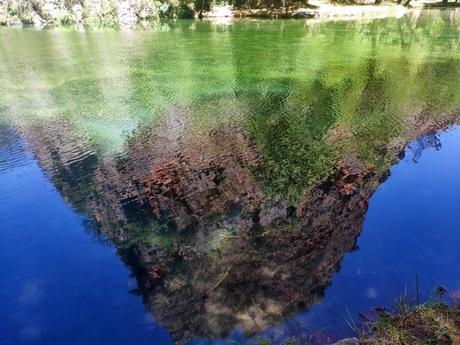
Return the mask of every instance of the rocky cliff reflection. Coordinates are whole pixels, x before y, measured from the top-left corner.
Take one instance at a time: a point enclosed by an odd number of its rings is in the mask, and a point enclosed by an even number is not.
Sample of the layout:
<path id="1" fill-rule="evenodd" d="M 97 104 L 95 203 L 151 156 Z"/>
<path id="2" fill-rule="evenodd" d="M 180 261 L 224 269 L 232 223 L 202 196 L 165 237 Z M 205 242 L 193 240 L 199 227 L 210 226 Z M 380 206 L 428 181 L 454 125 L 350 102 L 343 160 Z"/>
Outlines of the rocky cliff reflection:
<path id="1" fill-rule="evenodd" d="M 130 167 L 140 166 L 146 172 L 144 179 L 146 204 L 151 208 L 155 218 L 148 234 L 142 233 L 142 239 L 131 250 L 147 303 L 154 314 L 172 333 L 176 340 L 194 336 L 211 337 L 222 336 L 239 324 L 249 333 L 259 330 L 297 311 L 305 309 L 320 297 L 324 288 L 328 285 L 344 254 L 353 247 L 361 225 L 366 207 L 366 200 L 375 186 L 373 180 L 367 178 L 367 172 L 354 161 L 352 167 L 344 166 L 343 171 L 347 173 L 337 184 L 318 188 L 303 207 L 296 208 L 280 199 L 272 200 L 265 198 L 253 172 L 261 166 L 260 155 L 240 128 L 232 126 L 222 126 L 198 138 L 188 137 L 186 132 L 165 137 L 165 133 L 171 133 L 167 128 L 147 129 L 138 134 L 130 143 L 129 157 L 141 156 L 142 164 L 131 160 Z M 145 149 L 153 159 L 145 160 Z"/>
<path id="2" fill-rule="evenodd" d="M 56 141 L 46 140 L 67 132 L 65 122 L 53 123 L 44 136 L 37 135 L 40 129 L 36 126 L 30 139 L 38 149 L 37 157 L 51 174 L 52 181 L 72 205 L 96 221 L 98 231 L 116 244 L 123 259 L 133 268 L 146 304 L 158 321 L 168 328 L 177 342 L 197 337 L 222 337 L 240 323 L 249 335 L 306 308 L 319 299 L 337 269 L 344 254 L 352 249 L 360 230 L 369 197 L 377 185 L 376 177 L 353 157 L 343 163 L 336 183 L 319 185 L 297 209 L 282 199 L 264 197 L 259 183 L 254 177 L 254 171 L 261 168 L 260 154 L 240 128 L 231 125 L 219 126 L 199 137 L 185 131 L 186 109 L 178 107 L 173 110 L 161 125 L 148 126 L 132 137 L 127 146 L 126 155 L 114 161 L 105 160 L 92 153 L 77 160 L 67 155 L 67 148 Z"/>
<path id="3" fill-rule="evenodd" d="M 235 124 L 220 124 L 200 133 L 188 130 L 187 121 L 191 118 L 186 107 L 178 106 L 171 109 L 162 119 L 135 132 L 128 141 L 124 153 L 115 159 L 105 159 L 94 152 L 83 149 L 89 144 L 70 131 L 65 121 L 54 121 L 48 125 L 37 125 L 24 133 L 35 148 L 39 160 L 49 173 L 54 183 L 69 203 L 95 221 L 98 232 L 115 244 L 122 259 L 133 268 L 145 303 L 156 319 L 170 331 L 175 341 L 182 342 L 195 337 L 222 337 L 239 325 L 249 335 L 281 321 L 320 300 L 345 254 L 353 248 L 363 222 L 368 200 L 384 175 L 365 165 L 356 154 L 341 157 L 334 179 L 321 182 L 304 194 L 300 202 L 295 204 L 282 198 L 267 195 L 258 176 L 265 169 L 261 154 L 243 129 Z M 71 144 L 72 151 L 58 139 L 64 135 Z M 73 149 L 88 154 L 72 156 Z M 394 149 L 395 158 L 401 146 Z M 448 117 L 441 127 L 453 119 Z"/>

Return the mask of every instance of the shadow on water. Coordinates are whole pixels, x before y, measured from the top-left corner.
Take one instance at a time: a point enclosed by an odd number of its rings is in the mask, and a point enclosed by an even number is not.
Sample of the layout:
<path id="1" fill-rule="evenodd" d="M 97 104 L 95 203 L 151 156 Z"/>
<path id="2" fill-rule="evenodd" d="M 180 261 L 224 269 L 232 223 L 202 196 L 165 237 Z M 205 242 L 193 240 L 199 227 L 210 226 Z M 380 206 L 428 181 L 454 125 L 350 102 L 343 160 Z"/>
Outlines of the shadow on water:
<path id="1" fill-rule="evenodd" d="M 459 121 L 458 16 L 436 11 L 417 18 L 406 17 L 367 23 L 331 23 L 307 28 L 301 22 L 238 22 L 228 27 L 215 27 L 208 23 L 188 23 L 156 33 L 59 33 L 24 31 L 8 33 L 22 42 L 29 42 L 34 55 L 21 55 L 27 63 L 16 66 L 15 59 L 23 49 L 17 45 L 1 52 L 1 75 L 8 82 L 0 101 L 5 120 L 15 124 L 59 193 L 73 209 L 91 219 L 91 231 L 114 244 L 120 258 L 130 266 L 139 284 L 136 290 L 157 322 L 165 327 L 177 344 L 198 338 L 251 337 L 275 329 L 268 326 L 292 323 L 296 314 L 314 315 L 312 327 L 320 327 L 338 319 L 321 310 L 323 299 L 346 253 L 356 248 L 371 196 L 388 176 L 391 166 L 402 158 L 407 142 L 416 162 L 425 148 L 441 148 L 437 132 Z M 39 36 L 47 48 L 43 50 L 32 42 Z M 330 341 L 327 334 L 317 342 Z M 330 338 L 347 333 L 340 330 Z M 16 99 L 19 92 L 29 95 Z M 436 20 L 431 31 L 426 27 Z"/>

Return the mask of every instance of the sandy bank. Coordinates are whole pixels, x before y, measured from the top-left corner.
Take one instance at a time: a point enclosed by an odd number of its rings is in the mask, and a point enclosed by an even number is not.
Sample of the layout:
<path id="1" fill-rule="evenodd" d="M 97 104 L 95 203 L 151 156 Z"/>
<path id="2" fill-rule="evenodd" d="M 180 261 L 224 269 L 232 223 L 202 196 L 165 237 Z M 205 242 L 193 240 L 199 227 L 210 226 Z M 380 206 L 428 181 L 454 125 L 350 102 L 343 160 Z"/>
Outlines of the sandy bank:
<path id="1" fill-rule="evenodd" d="M 372 19 L 390 17 L 400 17 L 406 13 L 409 9 L 401 5 L 392 4 L 384 5 L 340 5 L 330 4 L 318 1 L 310 1 L 308 6 L 300 8 L 290 9 L 278 8 L 244 9 L 234 8 L 230 6 L 217 6 L 210 11 L 204 14 L 205 18 L 213 20 L 221 20 L 225 18 L 229 19 L 234 18 L 267 18 L 271 19 L 304 18 L 309 18 L 323 20 L 332 20 L 337 19 L 341 20 L 352 19 Z"/>

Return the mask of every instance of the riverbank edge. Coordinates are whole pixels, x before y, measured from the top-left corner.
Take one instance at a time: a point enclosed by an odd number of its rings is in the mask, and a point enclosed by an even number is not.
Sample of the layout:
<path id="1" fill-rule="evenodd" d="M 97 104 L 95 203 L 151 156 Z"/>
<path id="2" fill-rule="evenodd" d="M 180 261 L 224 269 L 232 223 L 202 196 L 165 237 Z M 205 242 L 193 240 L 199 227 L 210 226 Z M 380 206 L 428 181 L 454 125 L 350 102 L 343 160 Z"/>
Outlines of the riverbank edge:
<path id="1" fill-rule="evenodd" d="M 161 14 L 160 10 L 151 8 L 139 8 L 118 6 L 114 5 L 109 8 L 88 8 L 78 4 L 70 8 L 53 8 L 47 12 L 36 10 L 32 7 L 16 8 L 11 8 L 0 1 L 0 27 L 33 27 L 40 29 L 52 27 L 73 28 L 79 29 L 88 28 L 118 28 L 122 29 L 149 28 L 165 20 L 174 20 L 180 17 L 174 14 L 170 19 Z M 220 23 L 225 22 L 230 22 L 234 19 L 304 19 L 325 21 L 336 20 L 354 20 L 363 19 L 367 20 L 391 17 L 399 18 L 413 9 L 393 3 L 385 3 L 378 5 L 343 5 L 318 2 L 312 2 L 304 7 L 247 9 L 228 6 L 222 6 L 214 7 L 210 12 L 194 13 L 190 18 L 209 20 Z M 417 10 L 424 8 L 419 6 Z"/>
<path id="2" fill-rule="evenodd" d="M 418 305 L 412 301 L 402 298 L 395 302 L 397 310 L 392 313 L 383 308 L 377 308 L 373 312 L 377 319 L 370 321 L 364 322 L 361 329 L 356 329 L 357 337 L 342 339 L 331 345 L 383 345 L 406 344 L 410 345 L 427 344 L 438 344 L 443 345 L 454 344 L 458 344 L 460 340 L 460 302 L 458 297 L 454 298 L 454 302 L 449 304 L 440 300 L 441 296 L 437 296 L 437 300 Z"/>
<path id="3" fill-rule="evenodd" d="M 217 8 L 209 12 L 203 14 L 203 19 L 220 21 L 226 19 L 301 19 L 322 20 L 326 21 L 333 20 L 376 19 L 390 17 L 400 17 L 407 13 L 410 9 L 401 5 L 390 3 L 379 5 L 347 5 L 331 4 L 316 2 L 312 2 L 309 6 L 297 8 L 287 8 L 289 9 L 277 8 L 245 9 L 225 7 Z"/>

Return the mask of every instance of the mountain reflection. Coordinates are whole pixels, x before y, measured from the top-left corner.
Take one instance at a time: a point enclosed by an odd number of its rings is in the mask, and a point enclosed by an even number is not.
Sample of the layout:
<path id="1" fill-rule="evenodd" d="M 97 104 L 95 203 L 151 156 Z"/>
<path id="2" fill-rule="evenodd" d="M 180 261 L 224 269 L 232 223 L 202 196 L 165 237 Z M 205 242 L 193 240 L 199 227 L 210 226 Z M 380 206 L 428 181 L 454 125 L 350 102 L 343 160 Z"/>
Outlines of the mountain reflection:
<path id="1" fill-rule="evenodd" d="M 53 182 L 69 203 L 95 220 L 99 232 L 116 244 L 119 254 L 134 270 L 147 307 L 161 324 L 165 325 L 178 342 L 198 336 L 209 338 L 223 336 L 240 323 L 248 335 L 306 308 L 320 299 L 345 253 L 353 248 L 362 224 L 369 197 L 378 184 L 373 173 L 365 168 L 355 156 L 343 162 L 335 183 L 319 185 L 297 208 L 281 199 L 265 197 L 253 172 L 261 167 L 260 154 L 240 128 L 228 125 L 219 126 L 198 138 L 185 131 L 186 108 L 172 109 L 162 125 L 148 126 L 131 138 L 127 145 L 126 155 L 116 161 L 107 161 L 90 154 L 77 160 L 67 154 L 67 147 L 44 139 L 35 127 L 32 142 L 41 163 L 50 171 Z M 54 138 L 66 131 L 65 124 L 54 122 L 52 134 L 48 128 L 46 135 Z"/>
<path id="2" fill-rule="evenodd" d="M 238 325 L 249 335 L 281 321 L 319 301 L 346 253 L 352 249 L 360 232 L 369 199 L 385 175 L 365 165 L 359 156 L 350 154 L 340 159 L 334 178 L 320 183 L 303 195 L 301 201 L 295 204 L 279 196 L 274 197 L 264 193 L 258 171 L 265 169 L 260 152 L 241 128 L 234 124 L 218 125 L 199 135 L 187 130 L 187 120 L 190 116 L 186 107 L 175 107 L 168 112 L 161 123 L 157 122 L 138 131 L 127 141 L 125 154 L 113 160 L 104 159 L 91 152 L 76 158 L 68 153 L 69 147 L 48 139 L 71 134 L 67 131 L 65 122 L 56 122 L 43 133 L 37 126 L 27 136 L 44 168 L 50 172 L 54 184 L 71 205 L 95 220 L 98 232 L 116 245 L 120 257 L 133 269 L 146 305 L 158 321 L 170 331 L 175 341 L 181 342 L 198 336 L 208 338 L 224 336 Z M 71 148 L 84 148 L 88 144 L 74 137 Z"/>

